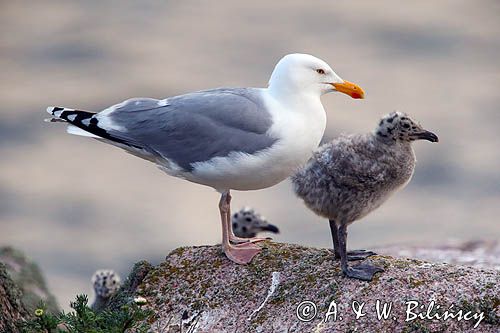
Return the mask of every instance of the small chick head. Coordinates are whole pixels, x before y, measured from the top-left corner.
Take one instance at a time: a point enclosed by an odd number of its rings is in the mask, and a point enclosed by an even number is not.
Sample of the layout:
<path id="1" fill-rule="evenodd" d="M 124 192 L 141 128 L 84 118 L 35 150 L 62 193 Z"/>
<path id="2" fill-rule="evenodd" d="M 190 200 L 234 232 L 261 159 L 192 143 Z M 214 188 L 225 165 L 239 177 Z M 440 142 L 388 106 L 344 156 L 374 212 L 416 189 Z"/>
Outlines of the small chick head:
<path id="1" fill-rule="evenodd" d="M 246 238 L 251 238 L 256 236 L 260 232 L 267 231 L 275 233 L 279 233 L 279 229 L 275 226 L 267 222 L 266 218 L 256 213 L 251 207 L 245 207 L 232 215 L 232 225 L 233 231 L 237 237 Z"/>
<path id="2" fill-rule="evenodd" d="M 120 279 L 119 275 L 112 270 L 99 270 L 94 273 L 92 280 L 93 286 L 96 296 L 97 297 L 108 298 L 115 294 L 119 290 L 120 286 L 121 279 Z"/>
<path id="3" fill-rule="evenodd" d="M 406 114 L 402 112 L 396 111 L 382 117 L 375 131 L 375 135 L 385 141 L 402 142 L 409 142 L 417 140 L 427 140 L 433 142 L 438 142 L 438 137 L 433 133 L 424 129 L 420 124 L 412 119 Z"/>

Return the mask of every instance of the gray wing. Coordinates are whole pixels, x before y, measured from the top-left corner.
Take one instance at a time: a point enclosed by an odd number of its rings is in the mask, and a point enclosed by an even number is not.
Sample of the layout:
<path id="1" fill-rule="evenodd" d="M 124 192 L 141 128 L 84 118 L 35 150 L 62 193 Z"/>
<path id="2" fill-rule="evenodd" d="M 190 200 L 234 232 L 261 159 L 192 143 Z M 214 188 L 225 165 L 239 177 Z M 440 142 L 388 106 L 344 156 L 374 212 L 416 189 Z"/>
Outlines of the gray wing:
<path id="1" fill-rule="evenodd" d="M 102 125 L 112 140 L 146 150 L 151 153 L 167 158 L 186 170 L 192 170 L 192 163 L 205 161 L 218 156 L 226 156 L 232 152 L 242 152 L 250 154 L 270 147 L 277 140 L 266 133 L 272 124 L 271 115 L 266 109 L 257 89 L 218 89 L 202 91 L 174 97 L 161 101 L 153 99 L 132 99 L 99 113 L 95 117 Z"/>

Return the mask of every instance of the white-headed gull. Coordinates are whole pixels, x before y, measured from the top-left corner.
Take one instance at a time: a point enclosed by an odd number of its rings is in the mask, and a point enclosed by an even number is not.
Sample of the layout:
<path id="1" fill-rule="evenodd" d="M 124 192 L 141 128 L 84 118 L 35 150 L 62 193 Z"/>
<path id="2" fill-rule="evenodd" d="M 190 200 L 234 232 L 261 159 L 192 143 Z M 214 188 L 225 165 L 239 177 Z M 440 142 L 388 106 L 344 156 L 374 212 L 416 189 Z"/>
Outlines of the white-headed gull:
<path id="1" fill-rule="evenodd" d="M 359 86 L 341 79 L 326 62 L 308 54 L 290 54 L 280 60 L 273 71 L 267 88 L 221 88 L 190 93 L 161 100 L 146 98 L 129 99 L 97 113 L 60 107 L 50 107 L 46 110 L 54 117 L 54 121 L 61 120 L 69 123 L 68 133 L 91 137 L 119 147 L 135 155 L 153 162 L 170 175 L 212 187 L 222 194 L 219 204 L 223 234 L 223 249 L 228 258 L 239 264 L 248 263 L 261 249 L 253 243 L 262 239 L 242 239 L 235 236 L 231 229 L 230 190 L 258 190 L 275 185 L 288 177 L 309 158 L 323 136 L 326 124 L 326 114 L 320 99 L 320 95 L 337 91 L 347 94 L 354 98 L 364 98 L 364 92 Z"/>

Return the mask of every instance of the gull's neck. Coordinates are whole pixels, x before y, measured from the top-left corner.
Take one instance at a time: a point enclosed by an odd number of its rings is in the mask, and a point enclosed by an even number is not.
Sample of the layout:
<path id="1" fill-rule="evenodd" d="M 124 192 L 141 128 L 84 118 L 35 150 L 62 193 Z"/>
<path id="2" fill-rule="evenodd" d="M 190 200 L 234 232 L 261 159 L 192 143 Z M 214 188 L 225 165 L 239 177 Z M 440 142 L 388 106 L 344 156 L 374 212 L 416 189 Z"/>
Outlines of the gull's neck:
<path id="1" fill-rule="evenodd" d="M 289 90 L 279 89 L 275 89 L 272 86 L 263 90 L 269 99 L 270 103 L 276 105 L 275 111 L 271 111 L 277 130 L 277 137 L 289 137 L 294 141 L 296 145 L 302 145 L 302 150 L 306 159 L 309 158 L 313 151 L 319 144 L 326 128 L 326 113 L 320 99 L 320 94 L 317 92 L 305 91 L 293 92 Z M 302 138 L 297 141 L 297 137 Z M 305 162 L 301 160 L 300 163 Z"/>
<path id="2" fill-rule="evenodd" d="M 298 107 L 307 105 L 310 107 L 320 107 L 323 109 L 320 98 L 320 94 L 316 91 L 308 90 L 302 90 L 292 89 L 289 87 L 283 86 L 271 85 L 267 88 L 265 88 L 266 93 L 273 98 L 283 106 L 294 107 Z"/>

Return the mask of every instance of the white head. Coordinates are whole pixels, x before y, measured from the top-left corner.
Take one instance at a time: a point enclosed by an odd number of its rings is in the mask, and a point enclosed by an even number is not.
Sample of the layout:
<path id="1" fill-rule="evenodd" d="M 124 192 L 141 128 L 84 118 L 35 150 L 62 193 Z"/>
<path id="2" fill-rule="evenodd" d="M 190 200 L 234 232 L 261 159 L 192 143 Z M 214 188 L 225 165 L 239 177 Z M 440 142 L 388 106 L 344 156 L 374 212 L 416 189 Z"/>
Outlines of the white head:
<path id="1" fill-rule="evenodd" d="M 335 91 L 341 92 L 349 95 L 353 98 L 364 98 L 364 91 L 357 85 L 341 79 L 331 68 L 327 63 L 320 59 L 308 54 L 296 54 L 288 54 L 279 61 L 274 70 L 269 81 L 269 89 L 274 92 L 292 94 L 296 94 L 305 92 L 320 95 Z"/>

